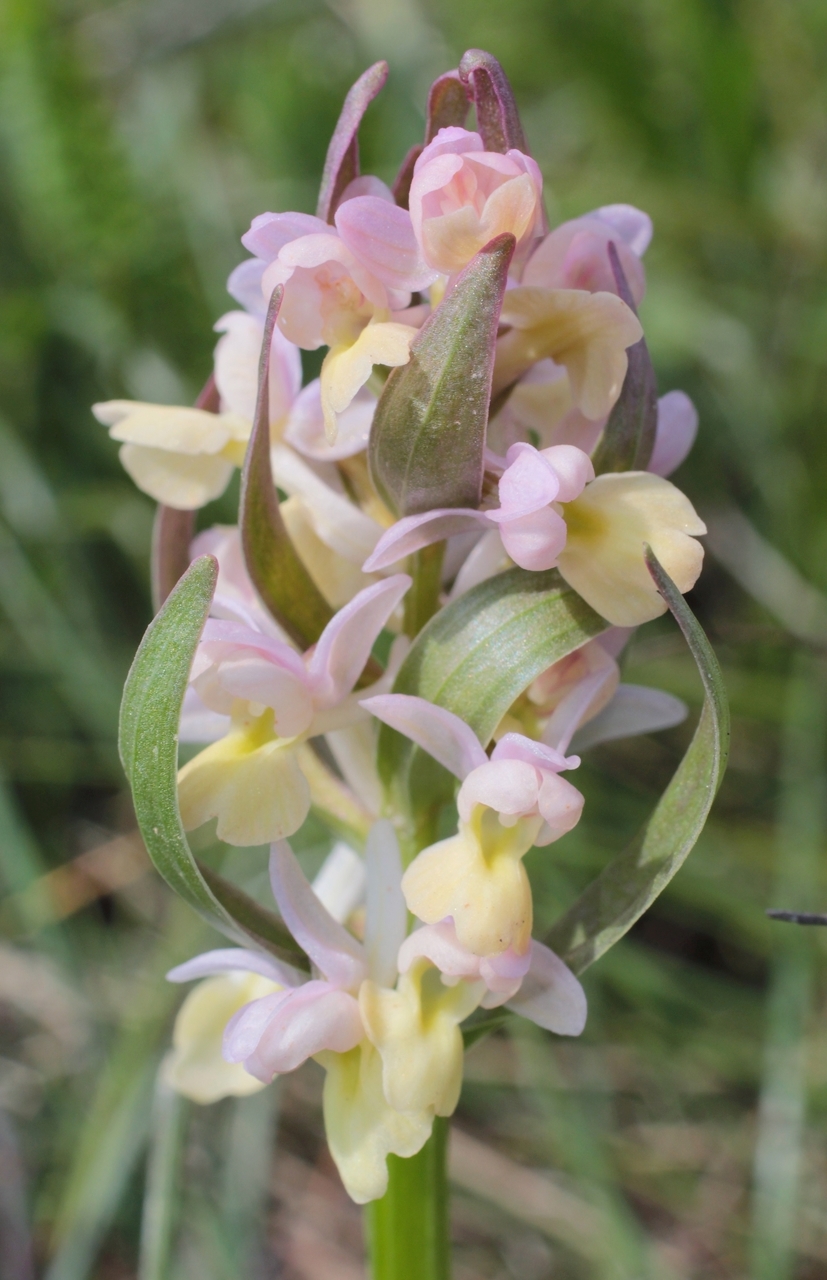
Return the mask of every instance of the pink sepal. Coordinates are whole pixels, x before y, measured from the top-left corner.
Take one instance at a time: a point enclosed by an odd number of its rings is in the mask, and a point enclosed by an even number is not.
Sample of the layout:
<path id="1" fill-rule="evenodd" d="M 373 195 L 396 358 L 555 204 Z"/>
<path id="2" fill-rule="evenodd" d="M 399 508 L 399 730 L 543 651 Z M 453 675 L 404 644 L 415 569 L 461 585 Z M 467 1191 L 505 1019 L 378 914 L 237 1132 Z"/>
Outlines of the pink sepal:
<path id="1" fill-rule="evenodd" d="M 227 972 L 239 971 L 255 973 L 281 984 L 291 987 L 299 985 L 303 977 L 294 969 L 261 952 L 256 952 L 240 948 L 225 948 L 204 953 L 171 969 L 166 975 L 167 980 L 176 983 L 182 983 Z"/>
<path id="2" fill-rule="evenodd" d="M 419 697 L 400 694 L 383 694 L 361 700 L 360 705 L 383 722 L 409 738 L 425 750 L 460 780 L 464 780 L 471 771 L 487 763 L 486 754 L 472 729 L 456 715 Z"/>
<path id="3" fill-rule="evenodd" d="M 359 942 L 340 924 L 335 920 L 317 898 L 286 840 L 271 845 L 270 876 L 273 893 L 284 921 L 294 938 L 329 982 L 341 988 L 356 988 L 366 975 L 364 951 Z"/>
<path id="4" fill-rule="evenodd" d="M 268 212 L 257 216 L 253 220 L 249 229 L 241 238 L 241 243 L 258 258 L 268 262 L 273 261 L 284 246 L 297 238 L 319 233 L 329 232 L 330 228 L 324 221 L 311 215 L 298 212 L 272 213 Z"/>
<path id="5" fill-rule="evenodd" d="M 651 458 L 647 469 L 655 474 L 665 477 L 670 475 L 687 457 L 694 443 L 698 428 L 698 413 L 692 401 L 684 392 L 677 390 L 668 393 L 659 399 L 655 442 Z"/>
<path id="6" fill-rule="evenodd" d="M 508 1001 L 508 1007 L 546 1029 L 561 1035 L 579 1036 L 585 1025 L 587 1014 L 587 1003 L 585 993 L 577 978 L 558 956 L 543 944 L 532 939 L 531 946 L 531 965 L 518 994 Z"/>
<path id="7" fill-rule="evenodd" d="M 359 1043 L 364 1034 L 358 1003 L 353 996 L 324 982 L 313 981 L 287 992 L 282 999 L 266 997 L 247 1006 L 234 1016 L 226 1028 L 223 1053 L 228 1061 L 243 1061 L 247 1072 L 267 1084 L 276 1075 L 292 1071 L 312 1056 L 326 1049 L 341 1053 L 347 1052 Z M 271 1000 L 272 1004 L 268 1009 L 256 1008 Z"/>
<path id="8" fill-rule="evenodd" d="M 307 672 L 316 703 L 321 708 L 332 707 L 342 700 L 353 688 L 365 666 L 376 638 L 413 581 L 407 574 L 398 574 L 362 590 L 345 606 L 337 612 L 325 628 L 307 663 Z"/>
<path id="9" fill-rule="evenodd" d="M 373 572 L 386 568 L 412 553 L 434 543 L 458 534 L 476 530 L 481 525 L 490 525 L 488 513 L 472 509 L 442 508 L 400 519 L 383 534 L 372 553 L 362 566 L 364 572 Z"/>
<path id="10" fill-rule="evenodd" d="M 343 241 L 365 267 L 390 288 L 405 292 L 419 291 L 429 286 L 436 280 L 438 273 L 424 263 L 421 258 L 409 212 L 374 195 L 362 195 L 351 199 L 340 205 L 335 215 L 335 224 Z"/>

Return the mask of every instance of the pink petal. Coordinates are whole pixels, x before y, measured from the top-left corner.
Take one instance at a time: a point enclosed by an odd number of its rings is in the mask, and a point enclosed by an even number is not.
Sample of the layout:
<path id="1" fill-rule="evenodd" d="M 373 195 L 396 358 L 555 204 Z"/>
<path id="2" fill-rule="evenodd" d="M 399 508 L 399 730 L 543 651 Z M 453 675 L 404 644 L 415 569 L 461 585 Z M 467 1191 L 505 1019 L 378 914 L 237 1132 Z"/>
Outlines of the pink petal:
<path id="1" fill-rule="evenodd" d="M 599 743 L 657 731 L 674 726 L 684 721 L 688 713 L 686 705 L 679 699 L 659 689 L 641 686 L 621 684 L 610 703 L 593 719 L 576 733 L 577 749 L 583 751 Z"/>
<path id="2" fill-rule="evenodd" d="M 233 270 L 228 278 L 226 287 L 229 294 L 250 314 L 263 318 L 266 313 L 266 306 L 262 291 L 262 276 L 267 263 L 259 258 L 252 258 L 242 262 Z"/>
<path id="3" fill-rule="evenodd" d="M 363 451 L 367 446 L 377 398 L 366 386 L 361 388 L 348 408 L 337 415 L 338 434 L 334 445 L 327 443 L 320 393 L 320 379 L 315 379 L 300 392 L 292 407 L 283 439 L 304 456 L 320 461 L 337 461 Z"/>
<path id="4" fill-rule="evenodd" d="M 411 584 L 411 578 L 404 574 L 398 574 L 362 590 L 328 622 L 306 666 L 317 705 L 325 708 L 337 705 L 354 687 L 367 661 L 376 638 Z"/>
<path id="5" fill-rule="evenodd" d="M 392 824 L 386 819 L 381 819 L 372 826 L 367 840 L 365 854 L 367 881 L 365 933 L 365 949 L 370 977 L 382 987 L 394 987 L 397 975 L 397 956 L 407 931 L 407 908 L 401 888 L 402 868 L 398 840 Z"/>
<path id="6" fill-rule="evenodd" d="M 607 664 L 603 669 L 597 671 L 578 682 L 556 707 L 543 732 L 543 741 L 561 752 L 565 751 L 578 727 L 600 691 L 613 680 L 617 680 L 617 670 L 615 666 Z"/>
<path id="7" fill-rule="evenodd" d="M 424 148 L 415 165 L 414 172 L 416 174 L 437 157 L 446 154 L 460 155 L 472 152 L 484 152 L 484 144 L 480 134 L 457 126 L 448 126 L 440 129 L 433 140 Z"/>
<path id="8" fill-rule="evenodd" d="M 542 779 L 536 766 L 521 759 L 506 759 L 488 761 L 472 771 L 464 781 L 457 797 L 457 805 L 460 817 L 464 821 L 469 821 L 475 805 L 480 804 L 488 807 L 503 815 L 520 817 L 537 812 L 538 793 Z"/>
<path id="9" fill-rule="evenodd" d="M 544 846 L 558 839 L 573 829 L 580 820 L 584 804 L 584 797 L 576 788 L 556 773 L 544 772 L 538 798 L 537 806 L 545 824 L 534 843 L 539 847 Z"/>
<path id="10" fill-rule="evenodd" d="M 655 474 L 665 477 L 670 475 L 685 459 L 693 446 L 698 431 L 698 414 L 693 402 L 684 392 L 675 390 L 659 398 L 656 437 L 652 455 L 647 469 Z"/>
<path id="11" fill-rule="evenodd" d="M 301 975 L 292 968 L 263 953 L 239 948 L 225 948 L 204 953 L 171 969 L 166 975 L 168 981 L 179 983 L 232 971 L 252 972 L 271 979 L 275 982 L 292 987 L 301 983 Z"/>
<path id="12" fill-rule="evenodd" d="M 500 532 L 504 548 L 513 561 L 522 568 L 530 571 L 539 572 L 553 568 L 566 543 L 567 527 L 563 517 L 550 507 L 546 507 L 532 513 L 501 522 Z M 488 513 L 496 516 L 500 513 Z"/>
<path id="13" fill-rule="evenodd" d="M 595 211 L 596 215 L 609 225 L 639 258 L 643 255 L 651 241 L 653 230 L 652 220 L 645 212 L 627 204 L 615 204 L 600 207 Z"/>
<path id="14" fill-rule="evenodd" d="M 400 973 L 405 973 L 418 958 L 425 957 L 443 974 L 452 977 L 476 979 L 480 972 L 480 958 L 469 951 L 458 942 L 453 920 L 449 918 L 435 924 L 427 925 L 417 929 L 407 937 L 399 950 L 398 965 Z"/>
<path id="15" fill-rule="evenodd" d="M 422 260 L 409 212 L 376 196 L 364 195 L 349 200 L 339 206 L 335 215 L 335 224 L 343 241 L 369 271 L 390 287 L 404 291 L 417 291 L 428 287 L 437 278 L 437 273 Z"/>
<path id="16" fill-rule="evenodd" d="M 245 1068 L 258 1079 L 268 1083 L 275 1075 L 292 1071 L 312 1056 L 326 1049 L 341 1053 L 347 1052 L 356 1046 L 365 1035 L 358 1003 L 353 996 L 323 983 L 312 982 L 291 992 L 274 1011 L 263 1030 L 257 1045 L 245 1059 Z"/>
<path id="17" fill-rule="evenodd" d="M 255 1050 L 266 1026 L 277 1010 L 290 996 L 293 989 L 289 988 L 255 1000 L 241 1007 L 231 1018 L 225 1028 L 223 1037 L 222 1054 L 226 1061 L 233 1062 L 243 1061 Z M 327 986 L 327 984 L 314 983 L 313 986 Z"/>
<path id="18" fill-rule="evenodd" d="M 365 174 L 359 176 L 351 181 L 344 190 L 340 199 L 339 205 L 357 197 L 366 196 L 373 196 L 395 205 L 394 193 L 378 176 Z"/>
<path id="19" fill-rule="evenodd" d="M 357 940 L 332 917 L 316 896 L 287 842 L 281 841 L 271 845 L 270 876 L 273 893 L 284 921 L 294 938 L 329 981 L 340 988 L 356 988 L 366 974 L 364 950 Z"/>
<path id="20" fill-rule="evenodd" d="M 265 262 L 271 262 L 276 258 L 283 247 L 297 238 L 330 231 L 328 225 L 320 219 L 308 214 L 293 212 L 284 213 L 264 213 L 254 218 L 248 231 L 241 238 L 242 245 Z"/>
<path id="21" fill-rule="evenodd" d="M 580 983 L 568 967 L 548 948 L 532 939 L 531 948 L 531 967 L 518 994 L 508 1002 L 508 1007 L 546 1029 L 562 1035 L 579 1035 L 585 1026 L 587 1011 L 586 996 Z"/>
<path id="22" fill-rule="evenodd" d="M 582 492 L 586 484 L 595 479 L 593 464 L 587 453 L 574 445 L 562 444 L 549 447 L 541 451 L 542 456 L 553 468 L 559 482 L 557 500 L 564 503 L 575 500 Z"/>
<path id="23" fill-rule="evenodd" d="M 402 518 L 383 534 L 374 550 L 362 566 L 364 572 L 373 572 L 387 567 L 410 554 L 427 546 L 460 533 L 468 532 L 490 523 L 487 513 L 471 509 L 460 509 L 444 508 Z"/>
<path id="24" fill-rule="evenodd" d="M 491 991 L 502 991 L 512 988 L 515 982 L 519 984 L 528 972 L 531 964 L 531 949 L 519 955 L 512 947 L 504 951 L 485 957 L 480 961 L 480 975 Z"/>
<path id="25" fill-rule="evenodd" d="M 549 460 L 529 444 L 520 442 L 511 446 L 506 455 L 507 466 L 498 485 L 500 509 L 488 514 L 498 522 L 535 512 L 556 500 L 558 496 L 559 482 L 556 472 Z"/>
<path id="26" fill-rule="evenodd" d="M 456 715 L 421 698 L 402 694 L 383 694 L 361 700 L 359 704 L 383 722 L 412 740 L 462 781 L 474 770 L 487 763 L 486 754 L 472 729 Z"/>
<path id="27" fill-rule="evenodd" d="M 579 757 L 575 756 L 566 757 L 558 750 L 544 742 L 539 742 L 524 735 L 512 732 L 504 735 L 497 743 L 491 755 L 491 760 L 522 760 L 533 765 L 540 770 L 558 772 L 578 767 L 580 763 Z"/>

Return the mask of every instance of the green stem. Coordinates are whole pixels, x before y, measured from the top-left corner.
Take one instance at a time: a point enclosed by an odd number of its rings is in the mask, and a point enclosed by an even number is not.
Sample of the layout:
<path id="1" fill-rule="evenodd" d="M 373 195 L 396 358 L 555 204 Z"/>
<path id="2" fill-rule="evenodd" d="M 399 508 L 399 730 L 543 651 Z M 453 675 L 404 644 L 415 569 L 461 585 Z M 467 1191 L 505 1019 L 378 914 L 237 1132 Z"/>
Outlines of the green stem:
<path id="1" fill-rule="evenodd" d="M 389 1184 L 385 1197 L 366 1206 L 365 1217 L 372 1280 L 450 1280 L 449 1195 L 446 1168 L 448 1121 L 437 1117 L 430 1139 L 416 1156 L 406 1159 L 388 1156 Z"/>
<path id="2" fill-rule="evenodd" d="M 425 625 L 439 608 L 439 600 L 442 564 L 446 543 L 442 541 L 426 547 L 415 553 L 410 557 L 413 582 L 404 599 L 404 633 L 412 638 L 416 637 Z"/>

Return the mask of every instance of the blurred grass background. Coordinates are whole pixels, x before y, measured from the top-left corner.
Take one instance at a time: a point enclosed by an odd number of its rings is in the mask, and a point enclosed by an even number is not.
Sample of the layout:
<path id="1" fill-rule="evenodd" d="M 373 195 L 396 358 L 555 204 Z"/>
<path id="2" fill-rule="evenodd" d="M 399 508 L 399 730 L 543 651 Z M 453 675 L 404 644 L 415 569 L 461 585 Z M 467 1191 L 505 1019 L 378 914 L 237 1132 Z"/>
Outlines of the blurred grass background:
<path id="1" fill-rule="evenodd" d="M 656 224 L 642 314 L 663 390 L 684 387 L 701 409 L 701 439 L 678 479 L 710 522 L 712 552 L 693 601 L 723 660 L 734 713 L 733 762 L 710 826 L 686 867 L 633 934 L 587 974 L 591 1019 L 581 1042 L 565 1044 L 515 1024 L 470 1053 L 453 1161 L 457 1279 L 678 1280 L 687 1277 L 814 1280 L 827 1276 L 827 1035 L 824 933 L 767 922 L 764 907 L 824 908 L 827 585 L 827 6 L 808 0 L 288 0 L 0 0 L 0 952 L 0 1274 L 1 1280 L 269 1276 L 350 1280 L 362 1274 L 359 1217 L 343 1198 L 319 1139 L 319 1076 L 310 1069 L 253 1098 L 201 1110 L 166 1097 L 152 1084 L 181 992 L 162 982 L 163 971 L 207 942 L 206 931 L 146 870 L 114 746 L 120 684 L 150 613 L 147 564 L 152 505 L 132 488 L 88 405 L 111 396 L 190 402 L 210 369 L 214 321 L 230 306 L 223 285 L 251 216 L 266 209 L 313 209 L 327 141 L 348 85 L 371 60 L 387 57 L 392 78 L 362 129 L 363 167 L 388 179 L 422 130 L 426 86 L 472 45 L 494 51 L 511 76 L 546 184 L 552 222 L 616 200 L 647 208 Z M 577 832 L 531 861 L 540 924 L 548 924 L 645 816 L 688 742 L 690 727 L 592 752 L 580 772 L 590 804 Z M 673 627 L 658 622 L 640 632 L 626 660 L 627 678 L 668 688 L 699 706 L 698 682 Z M 323 855 L 324 834 L 310 829 L 303 839 L 308 866 Z"/>

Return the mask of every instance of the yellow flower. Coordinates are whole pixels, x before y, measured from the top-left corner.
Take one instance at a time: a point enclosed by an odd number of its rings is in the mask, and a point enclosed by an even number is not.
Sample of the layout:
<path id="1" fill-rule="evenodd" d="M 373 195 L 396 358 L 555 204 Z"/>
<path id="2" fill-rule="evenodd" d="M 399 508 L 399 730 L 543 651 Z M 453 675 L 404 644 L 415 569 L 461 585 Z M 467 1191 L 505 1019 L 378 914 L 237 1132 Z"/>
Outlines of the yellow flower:
<path id="1" fill-rule="evenodd" d="M 217 838 L 242 847 L 261 845 L 293 833 L 303 822 L 310 805 L 310 793 L 294 748 L 295 738 L 280 738 L 276 735 L 272 709 L 258 716 L 242 715 L 235 718 L 228 734 L 202 751 L 178 772 L 180 816 L 186 830 L 192 830 L 213 818 L 218 818 Z"/>
<path id="2" fill-rule="evenodd" d="M 327 438 L 331 444 L 335 441 L 337 433 L 337 415 L 347 409 L 362 386 L 368 381 L 374 366 L 398 367 L 409 363 L 411 344 L 418 331 L 411 326 L 382 320 L 368 324 L 355 339 L 349 338 L 331 346 L 323 362 L 320 378 L 321 400 Z"/>
<path id="3" fill-rule="evenodd" d="M 363 1204 L 384 1196 L 388 1184 L 387 1155 L 394 1154 L 403 1157 L 413 1156 L 423 1147 L 431 1132 L 433 1113 L 424 1109 L 401 1112 L 389 1105 L 383 1092 L 381 1056 L 372 1044 L 366 1040 L 344 1055 L 325 1050 L 316 1057 L 327 1072 L 323 1096 L 323 1108 L 326 1134 L 330 1150 L 348 1194 L 356 1203 Z"/>
<path id="4" fill-rule="evenodd" d="M 445 986 L 438 971 L 426 958 L 420 958 L 400 978 L 394 991 L 367 980 L 361 985 L 359 996 L 360 1009 L 368 1036 L 381 1055 L 383 1064 L 383 1090 L 387 1102 L 398 1111 L 429 1110 L 437 1115 L 448 1116 L 455 1110 L 461 1089 L 464 1049 L 459 1025 L 478 1005 L 485 991 L 485 983 L 461 981 L 452 986 Z"/>
<path id="5" fill-rule="evenodd" d="M 110 438 L 122 442 L 120 457 L 124 468 L 139 488 L 160 503 L 184 510 L 196 509 L 223 493 L 235 468 L 242 465 L 251 429 L 250 421 L 234 413 L 213 414 L 201 409 L 126 401 L 110 401 L 94 405 L 93 412 L 99 421 L 110 428 Z"/>
<path id="6" fill-rule="evenodd" d="M 626 349 L 642 338 L 642 328 L 633 311 L 614 293 L 523 286 L 507 291 L 501 314 L 502 323 L 512 328 L 498 340 L 494 377 L 494 394 L 508 386 L 539 360 L 550 357 L 567 371 L 572 404 L 589 419 L 596 420 L 606 416 L 620 394 L 628 363 Z"/>
<path id="7" fill-rule="evenodd" d="M 704 550 L 695 538 L 707 529 L 684 494 L 666 479 L 644 471 L 601 474 L 574 501 L 561 506 L 567 528 L 566 544 L 558 559 L 559 570 L 568 583 L 599 613 L 615 626 L 635 626 L 663 614 L 667 607 L 649 575 L 644 558 L 644 544 L 651 544 L 654 554 L 683 594 L 692 588 L 701 571 Z"/>
<path id="8" fill-rule="evenodd" d="M 460 820 L 458 833 L 419 853 L 403 876 L 402 887 L 409 910 L 425 923 L 435 923 L 452 915 L 459 943 L 477 955 L 490 955 L 511 947 L 520 954 L 529 946 L 532 923 L 532 895 L 522 859 L 534 843 L 544 822 L 540 816 L 520 817 L 512 826 L 503 825 L 497 812 L 481 804 L 474 806 L 469 822 Z"/>
<path id="9" fill-rule="evenodd" d="M 242 1064 L 225 1062 L 221 1052 L 224 1029 L 232 1016 L 247 1003 L 281 990 L 280 985 L 258 974 L 234 971 L 201 981 L 186 997 L 176 1017 L 173 1033 L 173 1047 L 164 1064 L 164 1073 L 168 1084 L 179 1093 L 200 1104 L 208 1104 L 228 1096 L 245 1096 L 265 1087 L 262 1083 L 247 1072 Z"/>

